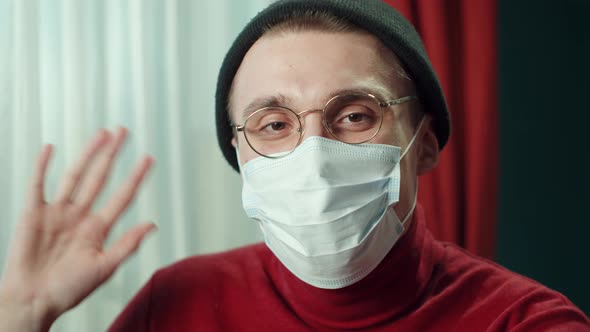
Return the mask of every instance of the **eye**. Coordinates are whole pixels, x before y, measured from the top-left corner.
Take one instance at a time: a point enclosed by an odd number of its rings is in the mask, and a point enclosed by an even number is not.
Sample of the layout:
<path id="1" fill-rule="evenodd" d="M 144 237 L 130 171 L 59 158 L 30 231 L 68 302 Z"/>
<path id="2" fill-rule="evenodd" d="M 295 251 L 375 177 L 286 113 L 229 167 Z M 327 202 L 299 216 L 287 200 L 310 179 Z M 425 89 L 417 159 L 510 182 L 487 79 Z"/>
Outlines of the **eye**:
<path id="1" fill-rule="evenodd" d="M 345 119 L 342 120 L 345 122 L 350 122 L 354 123 L 356 122 L 360 122 L 366 119 L 367 116 L 365 114 L 359 113 L 352 113 L 347 115 L 346 115 Z"/>
<path id="2" fill-rule="evenodd" d="M 254 114 L 246 123 L 246 131 L 250 138 L 265 140 L 274 140 L 288 137 L 298 129 L 298 120 L 295 114 L 287 110 L 278 108 L 268 108 Z"/>
<path id="3" fill-rule="evenodd" d="M 345 125 L 358 125 L 364 123 L 368 124 L 373 122 L 377 116 L 373 110 L 362 105 L 347 105 L 339 110 L 336 116 L 333 120 L 336 124 Z"/>
<path id="4" fill-rule="evenodd" d="M 382 118 L 382 112 L 379 103 L 369 95 L 359 94 L 350 94 L 336 97 L 331 100 L 325 107 L 325 120 L 332 135 L 344 142 L 352 143 L 363 142 L 372 137 L 379 129 Z"/>
<path id="5" fill-rule="evenodd" d="M 274 122 L 266 126 L 269 127 L 273 130 L 277 130 L 275 131 L 281 130 L 286 128 L 286 124 L 282 122 Z"/>
<path id="6" fill-rule="evenodd" d="M 354 103 L 356 104 L 349 104 L 339 105 L 338 109 L 334 108 L 327 117 L 327 121 L 331 129 L 333 134 L 342 137 L 354 132 L 358 133 L 372 130 L 379 126 L 380 114 L 372 108 L 362 104 Z"/>
<path id="7" fill-rule="evenodd" d="M 276 132 L 286 130 L 288 126 L 288 124 L 284 122 L 275 121 L 265 125 L 260 129 L 260 131 L 271 132 Z"/>
<path id="8" fill-rule="evenodd" d="M 288 121 L 277 121 L 275 120 L 262 123 L 258 130 L 257 130 L 255 134 L 258 139 L 265 140 L 281 140 L 290 137 L 295 130 L 296 126 Z"/>

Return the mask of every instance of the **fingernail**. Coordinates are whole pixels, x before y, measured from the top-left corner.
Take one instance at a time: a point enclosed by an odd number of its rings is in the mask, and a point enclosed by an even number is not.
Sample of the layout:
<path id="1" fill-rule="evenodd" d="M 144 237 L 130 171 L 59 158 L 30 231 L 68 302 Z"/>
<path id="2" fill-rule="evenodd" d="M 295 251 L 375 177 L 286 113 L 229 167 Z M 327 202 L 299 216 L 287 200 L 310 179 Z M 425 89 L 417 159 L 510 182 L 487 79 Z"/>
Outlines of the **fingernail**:
<path id="1" fill-rule="evenodd" d="M 126 127 L 122 126 L 118 126 L 118 129 L 117 130 L 119 135 L 123 135 L 124 136 L 128 135 L 128 129 Z"/>
<path id="2" fill-rule="evenodd" d="M 146 236 L 151 236 L 152 234 L 156 234 L 159 229 L 155 224 L 151 224 L 149 229 L 148 230 L 146 234 Z"/>

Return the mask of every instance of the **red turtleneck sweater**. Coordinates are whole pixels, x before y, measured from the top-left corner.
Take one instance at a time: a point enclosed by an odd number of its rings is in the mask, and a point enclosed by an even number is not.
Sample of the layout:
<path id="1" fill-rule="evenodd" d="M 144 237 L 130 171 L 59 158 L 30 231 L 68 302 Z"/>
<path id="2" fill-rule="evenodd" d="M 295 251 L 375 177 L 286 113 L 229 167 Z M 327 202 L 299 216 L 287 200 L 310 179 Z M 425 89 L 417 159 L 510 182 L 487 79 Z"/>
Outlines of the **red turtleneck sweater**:
<path id="1" fill-rule="evenodd" d="M 376 270 L 356 284 L 337 290 L 319 289 L 302 282 L 285 268 L 265 245 L 258 244 L 222 253 L 189 258 L 157 272 L 112 325 L 109 331 L 148 331 L 152 332 L 215 331 L 390 331 L 562 331 L 574 332 L 590 331 L 590 320 L 563 295 L 493 263 L 474 256 L 456 246 L 435 241 L 425 227 L 423 210 L 418 206 L 410 230 L 403 236 Z"/>

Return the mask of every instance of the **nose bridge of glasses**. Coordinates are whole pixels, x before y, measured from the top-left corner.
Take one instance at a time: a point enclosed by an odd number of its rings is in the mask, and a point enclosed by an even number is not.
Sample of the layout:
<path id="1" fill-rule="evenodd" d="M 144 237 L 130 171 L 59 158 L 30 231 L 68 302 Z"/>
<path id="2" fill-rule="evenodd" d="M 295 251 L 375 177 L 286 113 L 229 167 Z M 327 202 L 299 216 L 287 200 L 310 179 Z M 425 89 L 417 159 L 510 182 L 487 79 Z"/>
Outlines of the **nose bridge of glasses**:
<path id="1" fill-rule="evenodd" d="M 321 136 L 326 137 L 330 135 L 325 126 L 324 117 L 324 109 L 309 109 L 297 113 L 303 127 L 302 133 L 304 137 L 315 136 Z M 310 116 L 315 113 L 315 116 Z"/>
<path id="2" fill-rule="evenodd" d="M 297 113 L 298 117 L 302 118 L 301 119 L 307 114 L 315 112 L 322 112 L 323 115 L 323 109 L 307 109 L 309 110 L 300 111 L 302 112 Z"/>

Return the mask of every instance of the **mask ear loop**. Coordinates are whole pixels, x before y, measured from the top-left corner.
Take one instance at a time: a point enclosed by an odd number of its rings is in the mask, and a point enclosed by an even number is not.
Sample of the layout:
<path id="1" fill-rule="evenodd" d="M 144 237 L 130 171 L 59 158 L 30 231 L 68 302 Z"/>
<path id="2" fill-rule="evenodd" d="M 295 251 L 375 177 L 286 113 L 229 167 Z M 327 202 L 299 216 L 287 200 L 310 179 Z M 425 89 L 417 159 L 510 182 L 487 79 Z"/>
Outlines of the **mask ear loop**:
<path id="1" fill-rule="evenodd" d="M 417 137 L 421 129 L 426 117 L 424 116 L 423 116 L 415 132 L 408 145 L 402 154 L 400 158 L 400 162 L 401 161 L 408 151 L 409 151 Z"/>
<path id="2" fill-rule="evenodd" d="M 239 151 L 239 147 L 238 149 L 237 143 L 235 149 L 237 163 L 238 165 L 239 173 L 242 174 L 243 174 L 242 171 L 242 166 L 240 162 Z"/>
<path id="3" fill-rule="evenodd" d="M 410 209 L 401 222 L 402 228 L 403 226 L 405 230 L 405 226 L 406 222 L 413 213 L 415 209 L 417 203 L 418 187 L 418 178 L 416 178 L 416 186 L 413 201 L 412 205 Z"/>
<path id="4" fill-rule="evenodd" d="M 416 186 L 412 204 L 410 209 L 401 222 L 402 228 L 403 226 L 405 230 L 405 226 L 406 222 L 413 213 L 415 209 L 417 203 L 418 187 L 418 178 L 416 178 Z M 400 162 L 406 154 L 410 149 L 418 135 L 420 131 L 425 120 L 425 116 L 423 116 L 418 126 L 417 127 L 416 131 L 405 150 L 402 154 L 400 158 Z"/>

